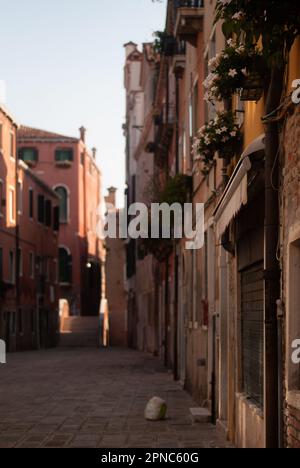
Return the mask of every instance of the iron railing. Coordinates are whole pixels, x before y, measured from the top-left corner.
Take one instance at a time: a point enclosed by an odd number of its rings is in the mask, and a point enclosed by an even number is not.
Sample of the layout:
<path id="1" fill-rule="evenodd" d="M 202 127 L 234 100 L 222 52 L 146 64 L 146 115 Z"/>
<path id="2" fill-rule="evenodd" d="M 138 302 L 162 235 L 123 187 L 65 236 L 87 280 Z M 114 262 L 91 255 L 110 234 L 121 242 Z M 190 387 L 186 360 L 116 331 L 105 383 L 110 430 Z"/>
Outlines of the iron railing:
<path id="1" fill-rule="evenodd" d="M 174 0 L 175 8 L 203 8 L 204 6 L 204 0 Z"/>

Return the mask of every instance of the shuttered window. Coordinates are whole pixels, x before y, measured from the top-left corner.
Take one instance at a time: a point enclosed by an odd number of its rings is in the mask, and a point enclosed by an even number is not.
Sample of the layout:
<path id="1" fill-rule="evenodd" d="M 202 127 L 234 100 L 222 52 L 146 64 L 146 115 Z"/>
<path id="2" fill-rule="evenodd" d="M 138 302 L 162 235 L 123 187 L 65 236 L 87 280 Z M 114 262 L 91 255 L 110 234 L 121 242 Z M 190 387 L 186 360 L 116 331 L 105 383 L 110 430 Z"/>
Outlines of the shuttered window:
<path id="1" fill-rule="evenodd" d="M 45 205 L 45 223 L 47 227 L 51 227 L 52 221 L 52 204 L 51 200 L 46 200 Z"/>
<path id="2" fill-rule="evenodd" d="M 264 380 L 263 377 L 264 335 L 264 302 L 263 263 L 259 263 L 242 271 L 241 276 L 241 291 L 242 295 L 241 306 L 242 336 L 242 360 L 243 382 L 243 390 L 259 407 L 263 407 Z"/>
<path id="3" fill-rule="evenodd" d="M 72 282 L 72 257 L 69 253 L 65 248 L 61 247 L 60 249 L 59 247 L 59 282 L 63 284 L 71 284 Z"/>
<path id="4" fill-rule="evenodd" d="M 45 220 L 45 199 L 43 195 L 38 195 L 38 221 L 39 223 L 44 224 Z"/>

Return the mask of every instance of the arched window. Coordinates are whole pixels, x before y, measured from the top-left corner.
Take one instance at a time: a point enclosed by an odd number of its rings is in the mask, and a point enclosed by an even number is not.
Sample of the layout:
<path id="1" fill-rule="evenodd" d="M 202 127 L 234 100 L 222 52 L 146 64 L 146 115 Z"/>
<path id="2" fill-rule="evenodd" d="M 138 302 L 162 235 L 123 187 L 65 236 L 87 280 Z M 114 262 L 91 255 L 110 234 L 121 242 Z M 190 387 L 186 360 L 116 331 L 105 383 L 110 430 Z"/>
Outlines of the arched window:
<path id="1" fill-rule="evenodd" d="M 72 256 L 71 256 L 69 251 L 64 247 L 60 247 L 59 250 L 59 282 L 65 284 L 71 284 L 72 282 Z"/>
<path id="2" fill-rule="evenodd" d="M 67 188 L 66 188 L 62 186 L 55 187 L 55 191 L 58 195 L 60 199 L 60 203 L 59 210 L 60 214 L 59 217 L 60 223 L 67 223 L 69 219 L 69 196 Z"/>

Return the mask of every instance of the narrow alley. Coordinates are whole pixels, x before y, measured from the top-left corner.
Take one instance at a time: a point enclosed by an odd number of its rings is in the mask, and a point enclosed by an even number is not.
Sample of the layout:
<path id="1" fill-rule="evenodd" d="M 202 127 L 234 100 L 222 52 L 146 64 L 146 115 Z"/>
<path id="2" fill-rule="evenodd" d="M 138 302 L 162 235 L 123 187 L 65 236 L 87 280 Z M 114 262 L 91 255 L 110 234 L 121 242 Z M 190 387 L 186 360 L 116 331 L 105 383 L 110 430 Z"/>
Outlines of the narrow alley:
<path id="1" fill-rule="evenodd" d="M 210 424 L 192 424 L 189 415 L 189 409 L 197 406 L 164 369 L 156 359 L 142 353 L 124 349 L 99 350 L 92 348 L 59 348 L 55 350 L 12 354 L 8 357 L 8 365 L 1 368 L 0 409 L 1 416 L 0 427 L 0 448 L 10 448 L 14 447 L 33 448 L 43 447 L 50 448 L 133 448 L 137 447 L 160 448 L 212 448 L 229 446 Z M 148 398 L 158 395 L 166 399 L 168 406 L 168 415 L 166 420 L 161 422 L 146 422 L 143 414 Z"/>

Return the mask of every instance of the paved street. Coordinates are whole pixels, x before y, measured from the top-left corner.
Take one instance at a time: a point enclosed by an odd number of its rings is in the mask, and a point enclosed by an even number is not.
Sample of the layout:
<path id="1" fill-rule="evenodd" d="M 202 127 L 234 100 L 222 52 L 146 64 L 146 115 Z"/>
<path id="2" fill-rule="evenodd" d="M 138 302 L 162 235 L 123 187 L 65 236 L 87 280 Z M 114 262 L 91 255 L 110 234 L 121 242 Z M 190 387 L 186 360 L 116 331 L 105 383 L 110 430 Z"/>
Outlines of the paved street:
<path id="1" fill-rule="evenodd" d="M 210 424 L 191 424 L 189 417 L 189 408 L 197 406 L 155 359 L 144 354 L 129 350 L 116 349 L 105 351 L 90 349 L 60 349 L 55 350 L 8 355 L 8 364 L 0 367 L 1 384 L 0 389 L 0 448 L 9 447 L 91 447 L 120 448 L 131 447 L 164 448 L 178 448 L 220 447 L 228 445 Z M 144 408 L 149 398 L 156 395 L 165 398 L 168 404 L 168 420 L 161 422 L 146 422 L 143 417 Z"/>

